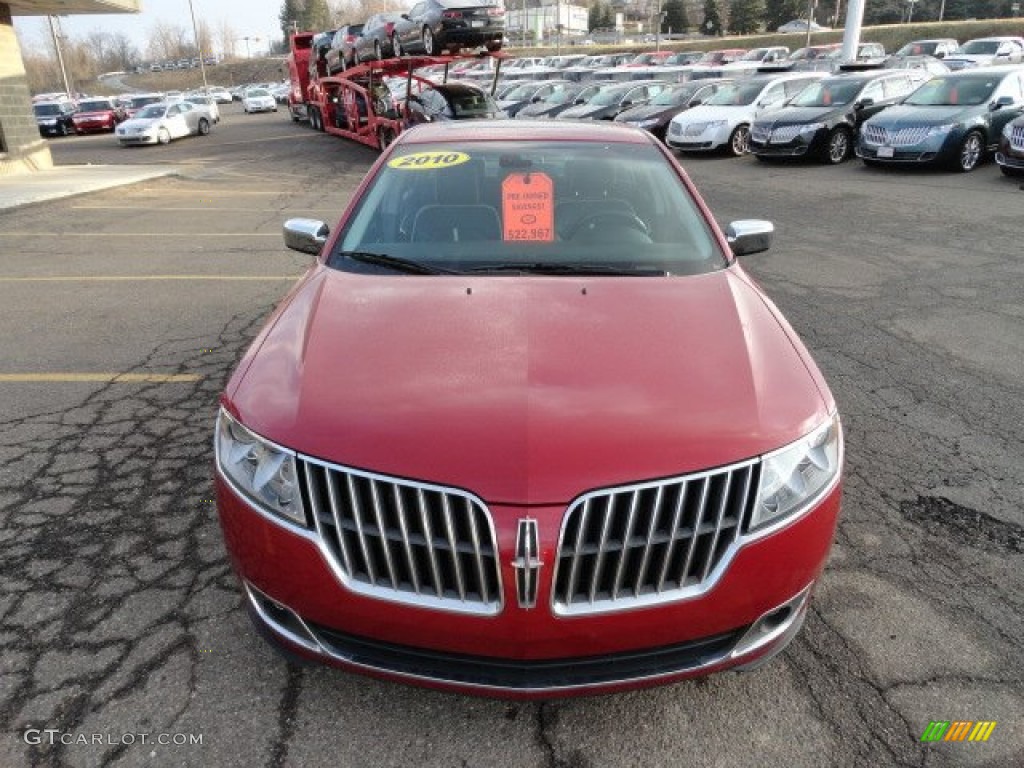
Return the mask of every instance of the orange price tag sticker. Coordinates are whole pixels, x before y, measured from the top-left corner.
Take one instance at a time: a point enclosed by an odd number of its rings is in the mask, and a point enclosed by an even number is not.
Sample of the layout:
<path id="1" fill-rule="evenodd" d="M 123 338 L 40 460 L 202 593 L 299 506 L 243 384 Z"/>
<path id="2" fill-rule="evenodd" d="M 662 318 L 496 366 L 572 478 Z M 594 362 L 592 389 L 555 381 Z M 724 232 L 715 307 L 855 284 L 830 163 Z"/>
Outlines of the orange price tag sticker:
<path id="1" fill-rule="evenodd" d="M 539 241 L 548 242 L 554 240 L 554 199 L 552 179 L 543 172 L 511 173 L 502 182 L 503 241 Z"/>

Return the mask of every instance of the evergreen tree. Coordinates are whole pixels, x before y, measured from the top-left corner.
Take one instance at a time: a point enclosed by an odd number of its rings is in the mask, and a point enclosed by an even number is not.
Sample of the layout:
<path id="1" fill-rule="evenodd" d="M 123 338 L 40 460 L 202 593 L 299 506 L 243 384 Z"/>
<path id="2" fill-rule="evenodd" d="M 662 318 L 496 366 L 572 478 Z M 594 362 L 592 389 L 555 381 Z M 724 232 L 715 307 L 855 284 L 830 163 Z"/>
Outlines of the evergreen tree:
<path id="1" fill-rule="evenodd" d="M 729 30 L 731 34 L 750 34 L 758 31 L 765 11 L 764 0 L 731 0 L 729 11 Z"/>
<path id="2" fill-rule="evenodd" d="M 704 11 L 704 21 L 700 31 L 706 35 L 721 35 L 723 32 L 722 20 L 717 1 L 715 0 L 705 0 L 703 9 Z"/>
<path id="3" fill-rule="evenodd" d="M 667 33 L 678 33 L 685 32 L 690 25 L 684 0 L 669 0 L 662 6 L 665 13 L 665 18 L 662 25 L 662 32 Z"/>
<path id="4" fill-rule="evenodd" d="M 304 14 L 305 25 L 302 29 L 312 30 L 317 32 L 327 30 L 331 28 L 331 13 L 326 0 L 305 0 L 305 16 Z"/>
<path id="5" fill-rule="evenodd" d="M 293 28 L 293 21 L 299 24 L 298 28 L 301 32 L 307 29 L 302 24 L 300 16 L 302 11 L 300 7 L 302 0 L 284 0 L 279 15 L 279 20 L 284 38 L 287 42 L 292 32 Z"/>

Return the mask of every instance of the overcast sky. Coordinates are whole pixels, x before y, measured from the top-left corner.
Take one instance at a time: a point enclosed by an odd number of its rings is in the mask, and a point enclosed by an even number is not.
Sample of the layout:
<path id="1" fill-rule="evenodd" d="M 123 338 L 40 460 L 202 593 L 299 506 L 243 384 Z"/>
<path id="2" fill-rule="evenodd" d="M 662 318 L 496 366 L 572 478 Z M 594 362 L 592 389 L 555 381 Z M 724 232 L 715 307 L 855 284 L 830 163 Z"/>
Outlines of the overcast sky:
<path id="1" fill-rule="evenodd" d="M 94 30 L 124 33 L 135 43 L 144 57 L 151 28 L 159 21 L 182 26 L 191 32 L 192 26 L 188 0 L 141 0 L 142 12 L 138 14 L 88 14 L 60 17 L 60 22 L 65 34 L 73 38 L 82 38 Z M 248 41 L 253 53 L 266 49 L 270 42 L 281 38 L 278 16 L 283 4 L 282 0 L 192 0 L 197 20 L 206 19 L 215 38 L 222 19 L 226 19 L 239 37 L 260 37 L 259 41 Z M 45 17 L 14 16 L 14 25 L 25 44 L 36 44 L 49 39 L 49 28 Z M 242 40 L 236 43 L 236 54 L 245 55 L 246 43 Z"/>

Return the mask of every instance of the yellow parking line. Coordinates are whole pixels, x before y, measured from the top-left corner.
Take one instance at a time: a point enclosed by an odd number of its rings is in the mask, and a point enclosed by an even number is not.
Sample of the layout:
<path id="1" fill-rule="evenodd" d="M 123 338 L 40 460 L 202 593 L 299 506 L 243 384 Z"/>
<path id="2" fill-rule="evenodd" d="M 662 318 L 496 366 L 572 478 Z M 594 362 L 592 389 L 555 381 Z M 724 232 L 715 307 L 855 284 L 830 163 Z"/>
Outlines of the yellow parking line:
<path id="1" fill-rule="evenodd" d="M 54 372 L 50 373 L 26 373 L 0 374 L 0 383 L 30 383 L 49 382 L 70 383 L 89 382 L 112 383 L 170 383 L 193 382 L 201 380 L 203 376 L 196 374 L 119 373 L 109 372 L 82 373 L 67 372 Z"/>
<path id="2" fill-rule="evenodd" d="M 111 275 L 89 276 L 41 276 L 37 277 L 29 276 L 0 276 L 1 283 L 59 282 L 117 282 L 140 281 L 293 281 L 298 279 L 301 275 L 150 275 Z"/>

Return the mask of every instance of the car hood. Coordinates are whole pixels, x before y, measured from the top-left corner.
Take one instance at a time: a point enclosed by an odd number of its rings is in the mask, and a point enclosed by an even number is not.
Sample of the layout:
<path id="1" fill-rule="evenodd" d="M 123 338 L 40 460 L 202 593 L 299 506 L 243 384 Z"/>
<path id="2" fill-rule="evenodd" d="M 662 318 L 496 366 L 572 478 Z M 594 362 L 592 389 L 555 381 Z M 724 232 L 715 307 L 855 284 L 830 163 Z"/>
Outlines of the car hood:
<path id="1" fill-rule="evenodd" d="M 963 106 L 929 106 L 895 105 L 887 108 L 879 115 L 868 120 L 873 125 L 880 125 L 888 127 L 897 127 L 908 124 L 919 125 L 945 125 L 953 122 L 957 122 L 978 111 L 987 109 L 986 104 Z"/>
<path id="2" fill-rule="evenodd" d="M 488 501 L 521 504 L 565 503 L 584 490 L 714 467 L 755 456 L 792 441 L 824 419 L 827 408 L 802 348 L 738 267 L 703 275 L 680 278 L 632 278 L 365 276 L 318 268 L 281 312 L 249 364 L 229 385 L 228 404 L 252 430 L 299 452 L 349 466 L 470 489 Z"/>
<path id="3" fill-rule="evenodd" d="M 636 122 L 647 119 L 658 118 L 669 115 L 673 115 L 685 110 L 685 106 L 675 105 L 670 106 L 660 105 L 642 105 L 644 106 L 634 107 L 621 112 L 616 119 L 621 122 Z"/>
<path id="4" fill-rule="evenodd" d="M 942 60 L 944 63 L 957 62 L 968 62 L 978 64 L 989 64 L 996 59 L 995 54 L 958 54 L 954 55 L 949 55 Z"/>
<path id="5" fill-rule="evenodd" d="M 119 128 L 130 129 L 146 129 L 155 125 L 161 122 L 163 118 L 131 118 L 121 123 Z"/>
<path id="6" fill-rule="evenodd" d="M 600 114 L 614 113 L 617 109 L 617 105 L 602 105 L 598 106 L 586 105 L 578 105 L 567 109 L 559 114 L 559 118 L 592 118 Z"/>
<path id="7" fill-rule="evenodd" d="M 683 124 L 723 120 L 732 123 L 752 119 L 756 108 L 752 104 L 747 106 L 711 105 L 700 105 L 684 112 L 673 120 Z"/>
<path id="8" fill-rule="evenodd" d="M 826 107 L 787 107 L 767 113 L 764 117 L 759 119 L 758 123 L 777 125 L 804 124 L 814 122 L 827 122 L 835 115 L 840 114 L 845 110 L 844 106 L 837 107 L 833 106 Z"/>
<path id="9" fill-rule="evenodd" d="M 558 111 L 566 105 L 554 105 L 541 102 L 539 103 L 532 103 L 526 106 L 517 113 L 517 117 L 542 116 L 550 114 Z"/>

